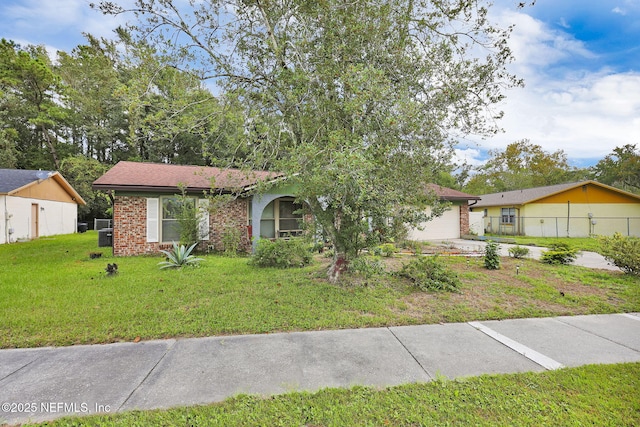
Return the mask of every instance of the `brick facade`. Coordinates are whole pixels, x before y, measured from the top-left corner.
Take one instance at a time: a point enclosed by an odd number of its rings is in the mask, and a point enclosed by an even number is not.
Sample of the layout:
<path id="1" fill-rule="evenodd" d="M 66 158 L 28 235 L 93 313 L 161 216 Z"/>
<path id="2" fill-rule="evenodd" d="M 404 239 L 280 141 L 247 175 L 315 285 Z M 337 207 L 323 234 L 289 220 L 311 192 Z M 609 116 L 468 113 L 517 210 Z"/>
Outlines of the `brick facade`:
<path id="1" fill-rule="evenodd" d="M 468 235 L 470 231 L 470 224 L 469 211 L 470 213 L 468 202 L 463 202 L 460 206 L 460 236 Z"/>
<path id="2" fill-rule="evenodd" d="M 212 246 L 216 250 L 224 250 L 223 240 L 225 231 L 231 227 L 237 229 L 241 235 L 240 245 L 240 249 L 247 252 L 251 252 L 251 240 L 249 235 L 247 223 L 248 221 L 248 205 L 252 200 L 245 198 L 238 198 L 228 203 L 221 207 L 217 207 L 210 213 L 209 222 L 209 228 L 210 232 L 208 244 Z"/>
<path id="3" fill-rule="evenodd" d="M 116 195 L 114 200 L 113 211 L 113 252 L 115 256 L 125 256 L 158 253 L 160 249 L 168 249 L 172 243 L 147 242 L 146 230 L 147 226 L 147 197 Z M 225 230 L 229 227 L 234 227 L 238 229 L 241 237 L 240 246 L 241 250 L 250 251 L 251 244 L 247 228 L 248 204 L 251 200 L 239 198 L 215 209 L 209 215 L 209 241 L 201 243 L 203 248 L 213 247 L 217 250 L 224 250 L 222 242 Z"/>

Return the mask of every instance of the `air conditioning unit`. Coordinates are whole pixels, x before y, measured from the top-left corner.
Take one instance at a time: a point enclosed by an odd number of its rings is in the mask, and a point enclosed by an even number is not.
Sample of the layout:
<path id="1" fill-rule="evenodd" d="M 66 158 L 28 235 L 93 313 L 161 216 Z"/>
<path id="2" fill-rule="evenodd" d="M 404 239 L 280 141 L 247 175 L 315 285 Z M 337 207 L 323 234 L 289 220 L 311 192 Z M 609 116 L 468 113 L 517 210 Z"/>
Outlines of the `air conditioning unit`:
<path id="1" fill-rule="evenodd" d="M 113 229 L 111 228 L 106 228 L 98 231 L 98 247 L 109 247 L 113 246 Z"/>

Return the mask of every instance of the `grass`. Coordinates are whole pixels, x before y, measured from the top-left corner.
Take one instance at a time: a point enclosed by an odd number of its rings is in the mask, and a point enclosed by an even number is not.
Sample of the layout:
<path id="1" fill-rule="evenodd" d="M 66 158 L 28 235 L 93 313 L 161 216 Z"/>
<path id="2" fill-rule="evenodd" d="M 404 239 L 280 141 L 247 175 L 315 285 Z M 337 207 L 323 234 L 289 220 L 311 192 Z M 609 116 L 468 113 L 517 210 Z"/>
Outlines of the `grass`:
<path id="1" fill-rule="evenodd" d="M 517 244 L 522 245 L 547 247 L 554 243 L 561 242 L 566 243 L 572 247 L 582 251 L 600 252 L 600 245 L 598 237 L 567 238 L 535 237 L 520 236 L 496 236 L 507 238 L 514 240 Z"/>
<path id="2" fill-rule="evenodd" d="M 0 246 L 0 348 L 57 346 L 155 339 L 159 338 L 385 326 L 525 317 L 640 311 L 640 279 L 617 272 L 601 271 L 572 266 L 548 266 L 533 260 L 502 259 L 502 269 L 494 271 L 483 269 L 481 258 L 443 257 L 462 277 L 461 293 L 422 293 L 399 278 L 391 275 L 367 279 L 347 276 L 343 286 L 329 285 L 325 279 L 323 260 L 303 269 L 266 269 L 249 266 L 246 259 L 206 255 L 201 267 L 170 271 L 157 268 L 162 257 L 110 257 L 110 248 L 97 248 L 97 233 L 89 233 L 43 238 L 32 242 Z M 118 263 L 118 274 L 108 277 L 104 270 L 107 263 Z M 90 259 L 89 253 L 103 251 L 102 258 Z M 384 258 L 391 263 L 400 263 L 404 257 Z"/>
<path id="3" fill-rule="evenodd" d="M 484 376 L 455 380 L 439 380 L 428 383 L 411 384 L 383 389 L 360 387 L 349 389 L 324 389 L 315 393 L 299 392 L 265 398 L 241 395 L 213 405 L 177 408 L 168 410 L 136 411 L 104 416 L 92 416 L 84 418 L 67 418 L 43 424 L 49 426 L 135 426 L 150 425 L 177 426 L 381 426 L 447 426 L 462 425 L 485 426 L 582 426 L 586 425 L 609 426 L 640 426 L 640 363 L 613 365 L 594 365 L 548 372 Z"/>

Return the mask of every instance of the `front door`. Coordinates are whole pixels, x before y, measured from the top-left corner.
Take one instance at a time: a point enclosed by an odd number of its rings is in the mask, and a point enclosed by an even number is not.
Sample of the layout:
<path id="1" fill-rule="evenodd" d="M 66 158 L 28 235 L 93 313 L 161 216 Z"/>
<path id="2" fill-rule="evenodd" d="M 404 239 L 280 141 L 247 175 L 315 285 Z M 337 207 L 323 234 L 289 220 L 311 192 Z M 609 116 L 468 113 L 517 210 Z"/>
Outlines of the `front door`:
<path id="1" fill-rule="evenodd" d="M 31 238 L 34 239 L 39 237 L 39 208 L 38 204 L 32 204 L 31 207 Z"/>

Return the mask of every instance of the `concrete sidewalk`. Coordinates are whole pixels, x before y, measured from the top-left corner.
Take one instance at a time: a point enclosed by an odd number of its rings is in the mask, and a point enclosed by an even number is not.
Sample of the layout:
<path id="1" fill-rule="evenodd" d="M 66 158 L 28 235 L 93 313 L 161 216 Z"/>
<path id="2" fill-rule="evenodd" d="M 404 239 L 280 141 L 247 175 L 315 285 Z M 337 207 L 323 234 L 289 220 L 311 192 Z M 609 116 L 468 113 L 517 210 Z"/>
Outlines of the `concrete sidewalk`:
<path id="1" fill-rule="evenodd" d="M 430 381 L 439 375 L 452 378 L 490 373 L 509 373 L 573 367 L 586 364 L 640 361 L 640 313 L 489 321 L 450 324 L 183 339 L 54 348 L 0 350 L 0 421 L 11 424 L 52 419 L 69 414 L 111 413 L 135 409 L 149 409 L 216 402 L 239 393 L 273 394 L 330 387 L 347 387 L 356 385 L 389 386 L 405 383 Z"/>

